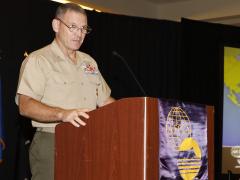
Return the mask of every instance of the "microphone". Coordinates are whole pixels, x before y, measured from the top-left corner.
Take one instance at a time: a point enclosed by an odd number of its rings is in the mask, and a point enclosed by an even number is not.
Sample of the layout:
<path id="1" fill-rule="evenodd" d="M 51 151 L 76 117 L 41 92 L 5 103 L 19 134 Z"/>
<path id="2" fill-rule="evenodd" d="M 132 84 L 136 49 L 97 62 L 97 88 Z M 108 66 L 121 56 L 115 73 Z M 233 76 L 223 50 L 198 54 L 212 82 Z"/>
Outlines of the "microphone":
<path id="1" fill-rule="evenodd" d="M 142 94 L 146 97 L 147 95 L 142 86 L 131 69 L 126 61 L 120 54 L 113 50 L 112 53 L 112 55 L 116 56 L 117 58 L 118 59 L 122 61 L 127 68 L 134 80 L 137 84 L 139 88 L 140 89 Z"/>

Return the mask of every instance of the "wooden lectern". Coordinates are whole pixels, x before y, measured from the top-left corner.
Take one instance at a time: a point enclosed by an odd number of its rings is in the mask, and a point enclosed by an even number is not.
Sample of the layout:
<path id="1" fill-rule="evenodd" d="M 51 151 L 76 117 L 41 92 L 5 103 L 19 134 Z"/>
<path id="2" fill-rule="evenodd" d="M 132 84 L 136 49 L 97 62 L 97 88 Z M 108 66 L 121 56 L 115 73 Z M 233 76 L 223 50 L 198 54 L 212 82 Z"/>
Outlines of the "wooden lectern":
<path id="1" fill-rule="evenodd" d="M 119 100 L 111 104 L 90 112 L 90 118 L 86 121 L 88 126 L 77 128 L 68 123 L 61 123 L 56 127 L 55 158 L 55 180 L 159 180 L 159 137 L 158 102 L 158 98 L 146 98 L 128 98 Z M 213 180 L 214 175 L 213 128 L 213 108 L 207 108 L 208 114 L 208 144 L 208 168 L 209 179 Z"/>

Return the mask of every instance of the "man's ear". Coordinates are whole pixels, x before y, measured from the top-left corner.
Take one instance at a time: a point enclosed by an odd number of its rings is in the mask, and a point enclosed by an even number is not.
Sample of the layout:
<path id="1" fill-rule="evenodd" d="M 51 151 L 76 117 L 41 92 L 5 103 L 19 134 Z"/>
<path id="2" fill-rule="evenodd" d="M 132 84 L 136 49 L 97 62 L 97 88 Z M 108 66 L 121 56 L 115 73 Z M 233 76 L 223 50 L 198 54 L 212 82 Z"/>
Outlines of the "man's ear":
<path id="1" fill-rule="evenodd" d="M 59 20 L 55 19 L 53 19 L 52 22 L 52 27 L 54 31 L 54 32 L 58 32 L 59 30 L 60 23 Z"/>

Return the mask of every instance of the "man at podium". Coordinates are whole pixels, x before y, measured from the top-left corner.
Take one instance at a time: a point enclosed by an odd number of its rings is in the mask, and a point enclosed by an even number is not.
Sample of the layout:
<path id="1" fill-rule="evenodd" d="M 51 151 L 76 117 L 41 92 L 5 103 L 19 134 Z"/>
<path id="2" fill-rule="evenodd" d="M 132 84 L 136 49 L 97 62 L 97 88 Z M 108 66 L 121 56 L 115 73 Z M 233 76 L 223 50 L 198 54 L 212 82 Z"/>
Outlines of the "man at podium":
<path id="1" fill-rule="evenodd" d="M 32 53 L 23 61 L 20 74 L 16 98 L 16 102 L 19 106 L 20 114 L 32 119 L 32 125 L 37 129 L 32 142 L 29 153 L 32 176 L 32 180 L 54 180 L 54 140 L 55 126 L 61 122 L 68 122 L 77 127 L 87 124 L 80 118 L 89 118 L 87 112 L 115 101 L 110 95 L 111 91 L 98 69 L 97 65 L 94 59 L 85 53 L 78 51 L 84 40 L 86 34 L 90 33 L 91 29 L 88 25 L 86 13 L 80 6 L 71 3 L 67 3 L 59 6 L 56 12 L 55 17 L 52 21 L 52 27 L 55 33 L 55 38 L 52 43 Z"/>

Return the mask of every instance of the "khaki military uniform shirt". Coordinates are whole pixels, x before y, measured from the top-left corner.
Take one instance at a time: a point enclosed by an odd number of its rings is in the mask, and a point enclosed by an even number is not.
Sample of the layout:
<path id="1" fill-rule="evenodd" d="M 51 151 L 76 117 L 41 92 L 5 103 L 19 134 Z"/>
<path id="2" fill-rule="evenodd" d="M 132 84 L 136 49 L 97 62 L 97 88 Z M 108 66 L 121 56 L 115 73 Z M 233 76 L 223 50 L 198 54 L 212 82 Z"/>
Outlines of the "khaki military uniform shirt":
<path id="1" fill-rule="evenodd" d="M 99 71 L 96 63 L 93 58 L 86 54 L 78 51 L 77 54 L 77 64 L 73 64 L 73 62 L 62 53 L 55 40 L 51 44 L 30 54 L 23 62 L 21 67 L 17 93 L 25 95 L 50 106 L 64 108 L 64 109 L 83 108 L 87 108 L 91 110 L 95 109 L 97 106 L 101 106 L 110 96 L 110 89 L 103 78 Z M 35 127 L 55 127 L 57 123 L 43 123 L 32 121 L 32 125 Z M 18 94 L 16 97 L 16 102 L 18 105 Z"/>

